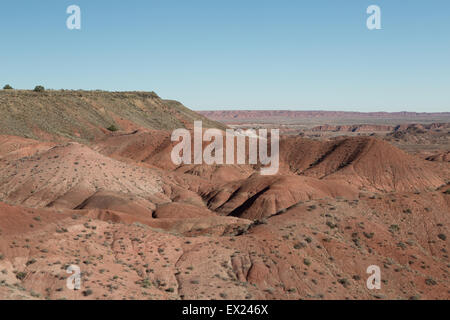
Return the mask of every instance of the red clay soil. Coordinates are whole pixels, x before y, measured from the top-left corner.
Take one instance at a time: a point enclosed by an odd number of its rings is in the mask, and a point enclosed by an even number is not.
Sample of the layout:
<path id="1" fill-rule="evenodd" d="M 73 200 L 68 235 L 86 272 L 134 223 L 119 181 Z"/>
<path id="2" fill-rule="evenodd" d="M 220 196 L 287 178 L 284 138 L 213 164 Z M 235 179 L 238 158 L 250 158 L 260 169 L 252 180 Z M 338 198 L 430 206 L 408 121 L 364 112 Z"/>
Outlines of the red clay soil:
<path id="1" fill-rule="evenodd" d="M 283 137 L 280 146 L 281 171 L 275 176 L 260 176 L 258 166 L 238 165 L 214 166 L 198 165 L 174 166 L 170 160 L 170 132 L 139 128 L 136 132 L 104 133 L 108 136 L 87 145 L 74 142 L 58 144 L 0 135 L 0 299 L 446 299 L 450 299 L 449 258 L 450 194 L 448 161 L 428 161 L 405 153 L 387 142 L 367 137 L 347 137 L 324 141 L 311 140 L 298 137 Z M 71 291 L 66 286 L 66 267 L 77 264 L 83 272 L 81 291 Z M 366 268 L 372 265 L 380 266 L 382 283 L 380 290 L 368 290 Z"/>

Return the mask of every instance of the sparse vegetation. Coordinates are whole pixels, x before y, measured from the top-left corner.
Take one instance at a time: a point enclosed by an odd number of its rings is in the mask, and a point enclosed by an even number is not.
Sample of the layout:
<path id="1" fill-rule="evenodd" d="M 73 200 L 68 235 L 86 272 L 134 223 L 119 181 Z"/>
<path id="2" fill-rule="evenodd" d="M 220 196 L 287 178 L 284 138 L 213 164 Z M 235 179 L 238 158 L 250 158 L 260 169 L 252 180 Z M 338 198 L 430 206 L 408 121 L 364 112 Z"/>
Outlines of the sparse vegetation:
<path id="1" fill-rule="evenodd" d="M 49 90 L 40 85 L 30 96 L 30 92 L 19 90 L 13 94 L 9 94 L 4 90 L 0 90 L 0 133 L 31 138 L 39 138 L 36 133 L 49 134 L 48 139 L 51 140 L 51 136 L 66 139 L 68 138 L 80 142 L 88 142 L 94 140 L 99 133 L 98 128 L 107 128 L 114 123 L 119 130 L 120 126 L 114 122 L 110 115 L 135 124 L 141 128 L 161 130 L 172 130 L 184 127 L 195 120 L 203 121 L 203 127 L 225 129 L 225 125 L 205 118 L 174 101 L 169 101 L 159 98 L 154 92 L 121 92 L 58 90 Z M 11 122 L 12 118 L 16 119 L 12 127 Z M 16 113 L 22 116 L 14 118 Z M 79 109 L 81 112 L 72 112 Z M 106 111 L 98 112 L 102 109 Z"/>
<path id="2" fill-rule="evenodd" d="M 36 92 L 44 92 L 45 90 L 45 88 L 43 86 L 39 85 L 35 87 L 33 91 Z"/>
<path id="3" fill-rule="evenodd" d="M 340 278 L 342 279 L 338 279 L 338 282 L 343 286 L 346 288 L 350 285 L 350 284 L 349 280 L 345 278 Z"/>
<path id="4" fill-rule="evenodd" d="M 112 132 L 115 132 L 119 130 L 117 126 L 113 124 L 111 125 L 106 129 Z"/>
<path id="5" fill-rule="evenodd" d="M 27 274 L 26 272 L 17 272 L 16 274 L 16 278 L 19 280 L 24 280 L 26 278 Z"/>
<path id="6" fill-rule="evenodd" d="M 83 296 L 87 297 L 88 296 L 92 295 L 93 293 L 94 292 L 90 289 L 88 289 L 82 292 Z"/>
<path id="7" fill-rule="evenodd" d="M 146 278 L 142 280 L 136 282 L 136 284 L 139 284 L 142 288 L 146 288 L 146 289 L 150 288 L 152 284 L 150 280 L 151 279 Z"/>
<path id="8" fill-rule="evenodd" d="M 439 235 L 438 233 L 438 238 L 444 241 L 447 239 L 446 235 L 441 233 Z"/>
<path id="9" fill-rule="evenodd" d="M 397 245 L 398 247 L 404 250 L 405 248 L 406 250 L 406 244 L 402 242 L 398 242 Z"/>
<path id="10" fill-rule="evenodd" d="M 338 226 L 330 221 L 327 221 L 326 224 L 330 229 L 333 229 L 337 227 Z"/>
<path id="11" fill-rule="evenodd" d="M 373 231 L 372 233 L 363 232 L 363 234 L 366 238 L 371 239 L 372 239 L 374 235 Z"/>
<path id="12" fill-rule="evenodd" d="M 26 266 L 28 266 L 35 263 L 36 261 L 36 259 L 32 258 L 34 259 L 29 259 L 31 260 L 27 261 Z"/>
<path id="13" fill-rule="evenodd" d="M 307 246 L 302 242 L 298 242 L 294 244 L 294 249 L 301 249 Z"/>
<path id="14" fill-rule="evenodd" d="M 400 228 L 398 225 L 394 224 L 392 225 L 391 225 L 389 229 L 392 233 L 397 232 L 401 229 Z"/>

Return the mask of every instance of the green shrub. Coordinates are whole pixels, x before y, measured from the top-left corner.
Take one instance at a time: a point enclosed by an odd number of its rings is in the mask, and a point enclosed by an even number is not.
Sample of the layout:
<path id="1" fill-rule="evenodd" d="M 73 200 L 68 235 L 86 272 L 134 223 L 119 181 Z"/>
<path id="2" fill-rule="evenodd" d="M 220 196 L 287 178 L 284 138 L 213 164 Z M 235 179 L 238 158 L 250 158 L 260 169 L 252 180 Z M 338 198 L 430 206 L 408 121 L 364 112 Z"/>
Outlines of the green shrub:
<path id="1" fill-rule="evenodd" d="M 20 272 L 16 273 L 16 278 L 20 280 L 26 279 L 24 278 L 28 275 L 27 274 L 26 272 Z"/>
<path id="2" fill-rule="evenodd" d="M 92 294 L 94 292 L 90 289 L 88 289 L 82 292 L 83 296 L 87 297 L 88 296 Z"/>
<path id="3" fill-rule="evenodd" d="M 366 238 L 371 239 L 373 238 L 374 234 L 375 233 L 369 233 L 363 232 L 363 234 Z"/>
<path id="4" fill-rule="evenodd" d="M 118 131 L 119 130 L 114 124 L 110 126 L 106 129 L 112 132 Z"/>
<path id="5" fill-rule="evenodd" d="M 307 246 L 303 243 L 301 242 L 297 242 L 299 243 L 294 244 L 294 248 L 297 249 L 301 249 Z"/>
<path id="6" fill-rule="evenodd" d="M 338 279 L 338 282 L 343 286 L 346 288 L 350 285 L 350 284 L 349 280 L 345 278 L 340 278 L 342 279 Z"/>
<path id="7" fill-rule="evenodd" d="M 7 84 L 2 88 L 5 90 L 12 90 L 13 88 L 8 84 Z"/>
<path id="8" fill-rule="evenodd" d="M 44 92 L 45 90 L 45 88 L 43 86 L 39 85 L 35 87 L 34 90 L 36 92 Z"/>
<path id="9" fill-rule="evenodd" d="M 399 231 L 400 229 L 401 228 L 397 225 L 393 225 L 395 224 L 391 225 L 389 229 L 392 233 L 395 232 Z"/>
<path id="10" fill-rule="evenodd" d="M 36 262 L 36 258 L 35 260 L 34 258 L 26 262 L 26 266 L 28 266 L 35 263 Z"/>

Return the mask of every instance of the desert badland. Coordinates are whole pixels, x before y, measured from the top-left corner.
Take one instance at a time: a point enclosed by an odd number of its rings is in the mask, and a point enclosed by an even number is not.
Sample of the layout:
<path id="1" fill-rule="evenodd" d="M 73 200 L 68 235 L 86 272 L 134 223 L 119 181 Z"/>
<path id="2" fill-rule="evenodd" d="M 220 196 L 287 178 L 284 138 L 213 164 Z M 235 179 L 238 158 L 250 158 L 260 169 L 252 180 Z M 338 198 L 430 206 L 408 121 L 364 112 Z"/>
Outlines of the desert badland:
<path id="1" fill-rule="evenodd" d="M 391 299 L 450 299 L 449 227 L 450 183 L 450 114 L 356 114 L 329 112 L 292 113 L 250 112 L 194 112 L 175 101 L 161 99 L 156 93 L 136 92 L 2 90 L 0 99 L 0 299 Z M 278 174 L 269 176 L 260 175 L 260 165 L 240 164 L 225 165 L 187 164 L 174 165 L 170 157 L 174 143 L 170 139 L 172 130 L 179 128 L 193 129 L 194 121 L 202 121 L 205 128 L 281 128 Z M 81 290 L 69 290 L 66 285 L 69 265 L 78 265 L 81 271 Z M 371 290 L 367 286 L 367 268 L 374 265 L 381 269 L 381 289 Z"/>

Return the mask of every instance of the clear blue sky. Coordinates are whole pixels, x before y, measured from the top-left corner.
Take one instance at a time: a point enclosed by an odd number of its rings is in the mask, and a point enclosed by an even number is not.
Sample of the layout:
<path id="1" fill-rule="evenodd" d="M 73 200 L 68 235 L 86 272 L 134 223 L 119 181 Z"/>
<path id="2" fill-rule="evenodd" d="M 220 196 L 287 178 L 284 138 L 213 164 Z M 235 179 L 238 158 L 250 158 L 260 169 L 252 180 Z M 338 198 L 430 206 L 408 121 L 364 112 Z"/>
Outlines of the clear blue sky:
<path id="1" fill-rule="evenodd" d="M 32 88 L 37 84 L 56 89 L 153 90 L 163 98 L 177 99 L 193 109 L 238 108 L 308 109 L 376 111 L 450 111 L 450 1 L 446 0 L 340 0 L 270 0 L 131 0 L 127 1 L 81 0 L 49 0 L 35 1 L 16 0 L 0 2 L 0 85 L 8 83 L 17 88 Z M 80 5 L 82 13 L 82 28 L 79 32 L 66 29 L 66 8 L 72 4 Z M 366 8 L 373 3 L 382 8 L 382 30 L 369 31 L 366 27 Z"/>

